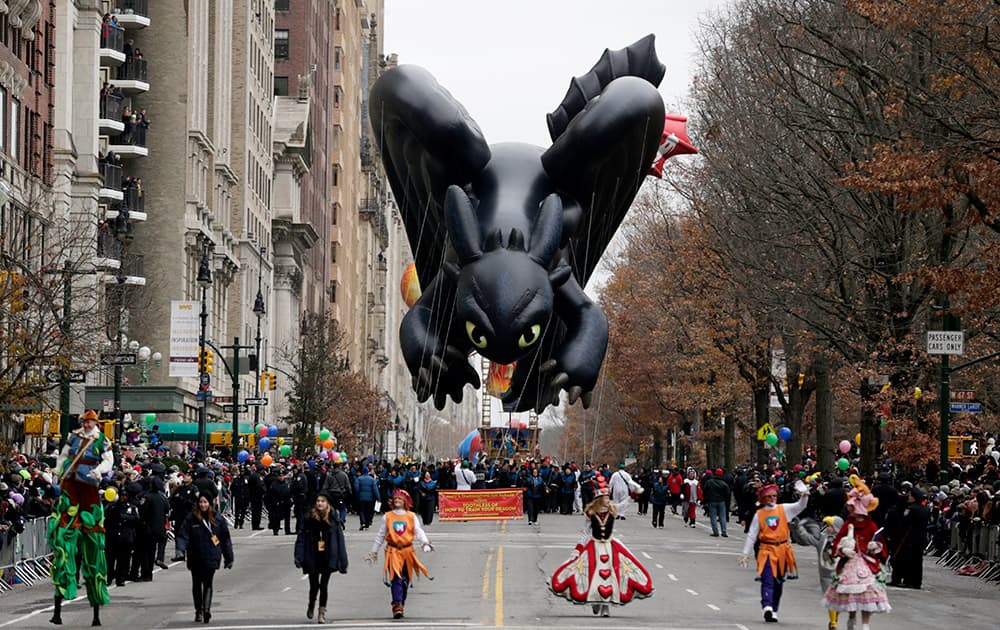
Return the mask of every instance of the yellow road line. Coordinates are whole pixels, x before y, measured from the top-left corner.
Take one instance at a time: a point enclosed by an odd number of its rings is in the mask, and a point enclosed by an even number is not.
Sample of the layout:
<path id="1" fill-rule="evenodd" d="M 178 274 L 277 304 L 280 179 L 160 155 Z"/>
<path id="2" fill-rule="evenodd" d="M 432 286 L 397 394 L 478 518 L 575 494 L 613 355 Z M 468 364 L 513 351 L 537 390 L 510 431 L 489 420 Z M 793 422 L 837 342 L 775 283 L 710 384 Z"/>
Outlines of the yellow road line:
<path id="1" fill-rule="evenodd" d="M 503 546 L 497 548 L 496 565 L 495 592 L 495 627 L 501 627 L 504 625 L 503 604 Z"/>
<path id="2" fill-rule="evenodd" d="M 490 566 L 493 559 L 493 549 L 491 548 L 488 552 L 483 575 L 482 596 L 483 606 L 482 625 L 488 625 L 489 621 L 487 613 L 486 602 L 488 602 L 489 596 L 490 572 Z"/>

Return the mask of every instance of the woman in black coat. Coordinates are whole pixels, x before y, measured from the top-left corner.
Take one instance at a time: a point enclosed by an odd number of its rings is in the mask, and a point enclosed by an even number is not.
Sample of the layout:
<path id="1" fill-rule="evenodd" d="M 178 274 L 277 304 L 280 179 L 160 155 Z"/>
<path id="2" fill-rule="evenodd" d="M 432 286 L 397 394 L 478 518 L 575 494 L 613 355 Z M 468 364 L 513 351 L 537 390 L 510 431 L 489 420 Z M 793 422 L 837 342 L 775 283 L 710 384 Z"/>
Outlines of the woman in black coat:
<path id="1" fill-rule="evenodd" d="M 347 573 L 348 563 L 343 531 L 337 511 L 332 509 L 329 497 L 322 493 L 317 496 L 314 506 L 297 536 L 294 551 L 295 566 L 302 569 L 309 578 L 309 596 L 306 617 L 312 619 L 317 596 L 319 594 L 318 624 L 326 623 L 325 615 L 327 606 L 329 578 L 332 572 Z"/>
<path id="2" fill-rule="evenodd" d="M 214 574 L 223 559 L 225 568 L 230 570 L 233 565 L 233 548 L 229 530 L 224 519 L 216 517 L 209 494 L 201 493 L 194 511 L 188 515 L 177 534 L 177 553 L 186 557 L 186 564 L 192 576 L 192 592 L 196 613 L 195 622 L 210 623 Z"/>

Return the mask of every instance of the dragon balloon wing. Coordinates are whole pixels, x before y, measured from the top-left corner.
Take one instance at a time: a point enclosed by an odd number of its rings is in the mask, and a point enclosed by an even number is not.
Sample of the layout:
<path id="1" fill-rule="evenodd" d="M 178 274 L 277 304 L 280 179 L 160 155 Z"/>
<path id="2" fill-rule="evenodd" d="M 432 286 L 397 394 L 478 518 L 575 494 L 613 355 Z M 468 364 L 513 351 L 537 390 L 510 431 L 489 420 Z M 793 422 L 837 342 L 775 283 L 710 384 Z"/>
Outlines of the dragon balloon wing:
<path id="1" fill-rule="evenodd" d="M 415 262 L 418 279 L 425 288 L 435 277 L 444 259 L 447 237 L 443 211 L 443 201 L 448 185 L 466 186 L 490 161 L 490 150 L 478 126 L 460 103 L 423 68 L 403 65 L 388 71 L 374 85 L 371 94 L 369 115 L 378 149 L 402 217 Z"/>

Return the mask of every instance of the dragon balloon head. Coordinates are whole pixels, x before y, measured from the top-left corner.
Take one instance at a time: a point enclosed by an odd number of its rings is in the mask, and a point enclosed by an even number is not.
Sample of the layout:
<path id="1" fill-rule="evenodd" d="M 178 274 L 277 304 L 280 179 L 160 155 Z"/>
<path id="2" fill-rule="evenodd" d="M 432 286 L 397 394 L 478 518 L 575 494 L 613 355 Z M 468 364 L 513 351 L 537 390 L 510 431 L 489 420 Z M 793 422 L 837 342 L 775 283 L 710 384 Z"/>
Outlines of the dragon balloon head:
<path id="1" fill-rule="evenodd" d="M 445 262 L 445 270 L 456 282 L 456 323 L 464 327 L 465 335 L 478 353 L 497 363 L 508 364 L 524 357 L 537 348 L 552 318 L 554 289 L 569 278 L 572 270 L 565 265 L 550 269 L 559 247 L 562 228 L 562 204 L 558 195 L 552 193 L 542 201 L 530 236 L 513 227 L 507 234 L 500 229 L 482 238 L 472 201 L 459 186 L 450 186 L 447 192 L 444 207 L 449 237 L 458 260 Z"/>

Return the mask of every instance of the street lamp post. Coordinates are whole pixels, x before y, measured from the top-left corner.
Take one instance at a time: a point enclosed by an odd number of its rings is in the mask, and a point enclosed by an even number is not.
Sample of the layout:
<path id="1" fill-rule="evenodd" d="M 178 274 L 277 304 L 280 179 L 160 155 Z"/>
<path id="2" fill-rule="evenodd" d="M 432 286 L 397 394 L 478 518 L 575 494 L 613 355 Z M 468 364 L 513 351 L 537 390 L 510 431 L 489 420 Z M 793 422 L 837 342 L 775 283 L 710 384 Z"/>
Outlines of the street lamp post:
<path id="1" fill-rule="evenodd" d="M 264 300 L 261 288 L 261 273 L 259 266 L 258 279 L 258 288 L 253 309 L 256 316 L 257 323 L 255 341 L 255 362 L 252 366 L 255 370 L 255 397 L 260 398 L 260 386 L 261 362 L 260 351 L 262 338 L 261 335 L 261 320 L 265 313 L 265 309 Z M 259 423 L 260 406 L 254 406 L 254 426 L 256 427 Z"/>
<path id="2" fill-rule="evenodd" d="M 207 415 L 208 393 L 210 386 L 205 369 L 205 362 L 203 358 L 206 347 L 206 333 L 208 316 L 207 307 L 207 289 L 212 283 L 212 279 L 207 250 L 203 250 L 199 263 L 197 281 L 201 288 L 200 334 L 199 339 L 199 397 L 202 403 L 199 407 L 198 438 L 199 452 L 204 456 L 207 451 Z"/>

